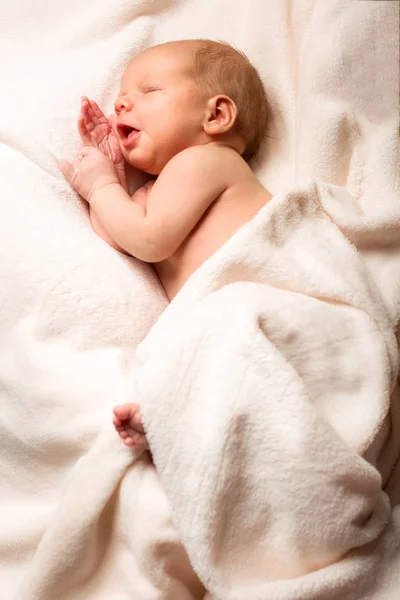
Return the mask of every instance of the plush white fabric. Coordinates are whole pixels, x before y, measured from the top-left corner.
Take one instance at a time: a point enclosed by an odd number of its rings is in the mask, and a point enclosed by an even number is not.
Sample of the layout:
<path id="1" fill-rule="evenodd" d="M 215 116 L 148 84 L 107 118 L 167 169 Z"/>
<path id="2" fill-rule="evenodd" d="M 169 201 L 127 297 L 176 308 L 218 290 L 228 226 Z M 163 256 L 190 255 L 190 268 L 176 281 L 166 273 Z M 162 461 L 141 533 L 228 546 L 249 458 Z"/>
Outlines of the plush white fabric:
<path id="1" fill-rule="evenodd" d="M 239 600 L 301 600 L 305 599 L 394 600 L 398 597 L 400 517 L 393 507 L 400 502 L 398 357 L 394 329 L 400 313 L 398 102 L 398 26 L 396 2 L 345 0 L 249 0 L 245 3 L 195 0 L 96 0 L 60 2 L 22 0 L 2 7 L 0 44 L 2 93 L 0 100 L 1 217 L 0 222 L 0 597 L 9 600 Z M 92 233 L 85 208 L 57 171 L 55 157 L 72 158 L 80 146 L 75 124 L 81 94 L 88 94 L 110 111 L 124 65 L 140 50 L 156 42 L 189 37 L 224 38 L 244 50 L 261 72 L 269 91 L 272 113 L 270 138 L 256 170 L 275 198 L 196 274 L 168 308 L 139 351 L 139 364 L 133 354 L 167 304 L 151 269 L 113 251 Z M 146 456 L 135 456 L 120 444 L 111 427 L 111 406 L 132 398 L 141 399 L 159 476 Z M 193 569 L 179 539 L 184 539 Z"/>
<path id="2" fill-rule="evenodd" d="M 135 379 L 155 463 L 173 510 L 173 514 L 195 568 L 213 598 L 232 600 L 254 598 L 396 598 L 400 581 L 400 522 L 391 522 L 391 507 L 378 472 L 360 456 L 371 444 L 388 411 L 389 392 L 396 384 L 398 361 L 397 341 L 384 299 L 359 254 L 342 233 L 354 215 L 354 199 L 336 187 L 311 184 L 278 195 L 195 274 L 164 313 L 139 348 Z M 397 577 L 390 596 L 383 595 L 381 573 Z M 390 457 L 389 469 L 395 466 L 398 455 Z M 379 239 L 383 243 L 391 230 L 389 226 Z M 391 231 L 400 233 L 399 222 Z M 396 247 L 400 254 L 400 235 Z"/>

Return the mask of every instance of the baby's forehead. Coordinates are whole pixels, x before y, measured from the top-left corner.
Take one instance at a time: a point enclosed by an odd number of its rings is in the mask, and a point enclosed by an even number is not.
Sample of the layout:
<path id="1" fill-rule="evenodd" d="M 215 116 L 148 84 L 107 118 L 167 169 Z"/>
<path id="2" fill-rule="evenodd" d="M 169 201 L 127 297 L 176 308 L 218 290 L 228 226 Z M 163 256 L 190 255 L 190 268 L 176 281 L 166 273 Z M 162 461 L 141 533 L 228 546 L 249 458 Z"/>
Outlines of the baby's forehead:
<path id="1" fill-rule="evenodd" d="M 188 44 L 182 43 L 164 44 L 150 48 L 140 53 L 129 63 L 124 72 L 121 79 L 121 84 L 136 80 L 148 79 L 152 77 L 174 76 L 191 71 L 194 63 L 194 48 Z"/>

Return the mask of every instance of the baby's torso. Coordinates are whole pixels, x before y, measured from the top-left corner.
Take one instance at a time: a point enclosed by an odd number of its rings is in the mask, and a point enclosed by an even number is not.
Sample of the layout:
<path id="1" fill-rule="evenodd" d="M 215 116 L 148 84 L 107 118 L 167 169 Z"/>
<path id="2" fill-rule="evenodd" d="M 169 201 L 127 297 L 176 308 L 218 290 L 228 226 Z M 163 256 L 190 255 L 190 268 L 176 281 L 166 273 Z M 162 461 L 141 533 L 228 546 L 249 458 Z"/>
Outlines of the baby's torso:
<path id="1" fill-rule="evenodd" d="M 237 178 L 229 188 L 216 199 L 196 226 L 174 254 L 170 257 L 154 265 L 156 271 L 170 300 L 175 296 L 190 276 L 223 245 L 228 241 L 237 230 L 254 217 L 257 213 L 270 199 L 271 195 L 259 182 L 253 174 L 249 176 L 246 171 L 243 178 Z"/>

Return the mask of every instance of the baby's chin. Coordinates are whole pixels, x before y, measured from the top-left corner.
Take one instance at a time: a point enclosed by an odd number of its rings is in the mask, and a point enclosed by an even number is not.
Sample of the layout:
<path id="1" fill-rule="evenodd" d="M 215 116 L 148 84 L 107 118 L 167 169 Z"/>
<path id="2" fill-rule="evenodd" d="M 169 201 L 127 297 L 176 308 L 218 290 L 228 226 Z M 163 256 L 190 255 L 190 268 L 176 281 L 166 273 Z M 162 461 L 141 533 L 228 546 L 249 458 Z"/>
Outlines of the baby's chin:
<path id="1" fill-rule="evenodd" d="M 126 162 L 134 168 L 149 174 L 157 176 L 160 174 L 166 163 L 166 161 L 164 164 L 155 157 L 140 156 L 138 152 L 137 153 L 135 148 L 128 153 L 125 148 L 123 152 Z"/>

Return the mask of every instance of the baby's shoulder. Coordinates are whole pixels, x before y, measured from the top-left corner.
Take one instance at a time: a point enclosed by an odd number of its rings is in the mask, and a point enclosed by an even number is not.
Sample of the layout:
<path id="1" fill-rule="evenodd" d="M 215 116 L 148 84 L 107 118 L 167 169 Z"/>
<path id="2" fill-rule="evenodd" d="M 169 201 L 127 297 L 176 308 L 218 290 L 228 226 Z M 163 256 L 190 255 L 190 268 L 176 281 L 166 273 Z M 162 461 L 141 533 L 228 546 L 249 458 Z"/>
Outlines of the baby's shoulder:
<path id="1" fill-rule="evenodd" d="M 234 150 L 228 146 L 210 143 L 201 145 L 192 146 L 183 150 L 174 157 L 171 162 L 174 162 L 174 167 L 193 169 L 203 169 L 206 167 L 210 168 L 214 167 L 220 170 L 225 166 L 235 165 L 236 168 L 242 165 L 246 165 L 244 159 Z"/>
<path id="2" fill-rule="evenodd" d="M 209 184 L 214 186 L 217 185 L 227 188 L 231 186 L 236 182 L 248 179 L 251 174 L 249 167 L 242 157 L 234 150 L 228 146 L 216 144 L 206 144 L 188 147 L 173 157 L 165 168 L 165 175 L 172 178 L 185 176 L 185 180 L 193 182 L 196 186 L 199 181 L 203 186 Z"/>

